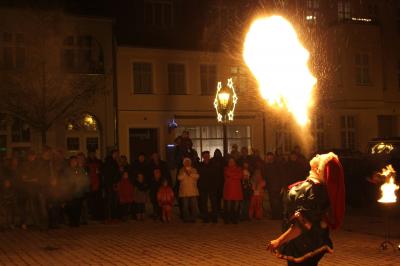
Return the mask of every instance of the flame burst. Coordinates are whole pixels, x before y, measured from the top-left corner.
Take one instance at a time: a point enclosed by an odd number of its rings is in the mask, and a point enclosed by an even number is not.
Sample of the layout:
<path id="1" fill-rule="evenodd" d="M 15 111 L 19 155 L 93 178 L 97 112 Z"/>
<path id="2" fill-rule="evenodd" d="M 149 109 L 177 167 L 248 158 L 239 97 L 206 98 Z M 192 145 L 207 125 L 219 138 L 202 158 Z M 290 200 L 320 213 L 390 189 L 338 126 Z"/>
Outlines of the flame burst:
<path id="1" fill-rule="evenodd" d="M 309 57 L 309 53 L 301 44 L 294 29 L 290 23 L 282 17 L 278 16 L 273 16 L 257 19 L 251 26 L 244 43 L 244 49 L 243 56 L 246 63 L 258 81 L 260 91 L 262 96 L 270 105 L 285 108 L 293 115 L 297 122 L 302 126 L 306 125 L 309 121 L 308 114 L 308 110 L 311 104 L 313 87 L 316 83 L 316 79 L 310 72 L 307 64 Z"/>
<path id="2" fill-rule="evenodd" d="M 389 165 L 383 169 L 379 174 L 385 177 L 386 177 L 386 182 L 382 185 L 381 186 L 382 196 L 378 201 L 378 202 L 385 203 L 394 203 L 397 201 L 396 192 L 399 188 L 399 186 L 394 183 L 394 177 L 396 173 L 397 172 L 393 169 L 392 165 Z"/>

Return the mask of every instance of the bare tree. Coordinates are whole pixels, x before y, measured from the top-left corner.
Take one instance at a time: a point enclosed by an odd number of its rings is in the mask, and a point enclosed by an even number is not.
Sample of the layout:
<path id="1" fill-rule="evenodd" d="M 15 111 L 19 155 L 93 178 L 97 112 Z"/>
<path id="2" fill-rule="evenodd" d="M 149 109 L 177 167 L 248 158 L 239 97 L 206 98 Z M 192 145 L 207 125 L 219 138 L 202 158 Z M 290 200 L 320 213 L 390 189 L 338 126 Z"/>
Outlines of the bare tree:
<path id="1" fill-rule="evenodd" d="M 62 54 L 62 47 L 66 32 L 70 34 L 76 30 L 76 25 L 71 26 L 67 17 L 55 11 L 46 11 L 32 10 L 27 13 L 26 22 L 17 28 L 19 32 L 24 32 L 26 39 L 26 59 L 23 66 L 19 69 L 9 69 L 0 72 L 0 110 L 23 121 L 33 129 L 41 134 L 42 144 L 46 144 L 47 132 L 53 125 L 61 120 L 74 115 L 88 108 L 93 102 L 96 96 L 105 93 L 106 76 L 103 71 L 78 71 L 78 73 L 71 73 L 70 69 L 62 68 L 62 60 L 53 60 Z"/>

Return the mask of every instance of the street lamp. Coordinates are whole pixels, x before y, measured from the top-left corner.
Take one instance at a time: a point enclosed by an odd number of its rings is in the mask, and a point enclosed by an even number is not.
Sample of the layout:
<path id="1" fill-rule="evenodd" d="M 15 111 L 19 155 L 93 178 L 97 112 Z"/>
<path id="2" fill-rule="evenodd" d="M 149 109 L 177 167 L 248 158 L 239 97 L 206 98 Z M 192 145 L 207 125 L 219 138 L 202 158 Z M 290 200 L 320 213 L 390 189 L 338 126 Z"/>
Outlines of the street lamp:
<path id="1" fill-rule="evenodd" d="M 217 117 L 218 122 L 222 123 L 223 129 L 223 153 L 225 157 L 228 153 L 227 136 L 227 124 L 229 121 L 233 121 L 234 117 L 234 113 L 238 98 L 235 91 L 232 78 L 228 78 L 227 85 L 223 87 L 221 82 L 218 82 L 216 96 L 214 102 L 214 107 L 216 111 Z"/>

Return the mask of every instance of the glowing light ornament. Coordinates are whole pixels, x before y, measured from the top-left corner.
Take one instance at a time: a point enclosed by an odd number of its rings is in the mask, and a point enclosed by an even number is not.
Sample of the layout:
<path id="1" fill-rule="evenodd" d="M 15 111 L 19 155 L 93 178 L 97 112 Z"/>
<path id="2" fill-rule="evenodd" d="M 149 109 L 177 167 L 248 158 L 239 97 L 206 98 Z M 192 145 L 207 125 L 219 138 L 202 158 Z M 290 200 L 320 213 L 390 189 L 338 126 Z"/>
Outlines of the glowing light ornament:
<path id="1" fill-rule="evenodd" d="M 380 174 L 385 177 L 388 178 L 385 183 L 381 186 L 382 196 L 378 201 L 378 202 L 383 203 L 395 203 L 397 200 L 396 192 L 399 188 L 399 186 L 394 183 L 394 177 L 396 173 L 397 172 L 393 169 L 392 165 L 389 165 L 383 169 L 382 170 Z"/>
<path id="2" fill-rule="evenodd" d="M 312 92 L 317 80 L 310 72 L 307 65 L 309 57 L 309 53 L 300 42 L 294 29 L 290 23 L 282 17 L 278 16 L 272 16 L 255 20 L 252 24 L 245 38 L 243 56 L 245 61 L 257 80 L 262 97 L 272 106 L 280 108 L 285 108 L 292 114 L 299 125 L 304 126 L 309 122 L 308 112 L 312 102 Z"/>
<path id="3" fill-rule="evenodd" d="M 222 83 L 218 81 L 217 87 L 217 91 L 216 96 L 214 102 L 214 107 L 216 111 L 217 115 L 217 118 L 218 122 L 225 122 L 227 118 L 228 121 L 233 121 L 234 117 L 234 113 L 238 98 L 235 91 L 232 78 L 229 78 L 227 83 L 227 87 L 225 88 L 222 87 Z"/>

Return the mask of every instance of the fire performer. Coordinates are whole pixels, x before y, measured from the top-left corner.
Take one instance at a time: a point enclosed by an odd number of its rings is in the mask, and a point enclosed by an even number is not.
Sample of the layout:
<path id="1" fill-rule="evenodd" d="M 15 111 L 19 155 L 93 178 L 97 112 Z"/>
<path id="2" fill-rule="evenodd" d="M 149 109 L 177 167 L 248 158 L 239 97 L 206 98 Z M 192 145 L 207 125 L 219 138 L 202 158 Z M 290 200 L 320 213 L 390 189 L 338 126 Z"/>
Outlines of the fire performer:
<path id="1" fill-rule="evenodd" d="M 279 258 L 287 260 L 289 265 L 306 265 L 308 266 L 317 265 L 324 254 L 333 252 L 333 246 L 329 234 L 330 229 L 338 229 L 342 223 L 344 217 L 345 199 L 345 191 L 343 170 L 338 158 L 333 152 L 327 154 L 317 155 L 310 162 L 311 170 L 306 180 L 296 183 L 290 186 L 285 203 L 284 233 L 269 243 L 267 249 L 271 251 Z"/>

